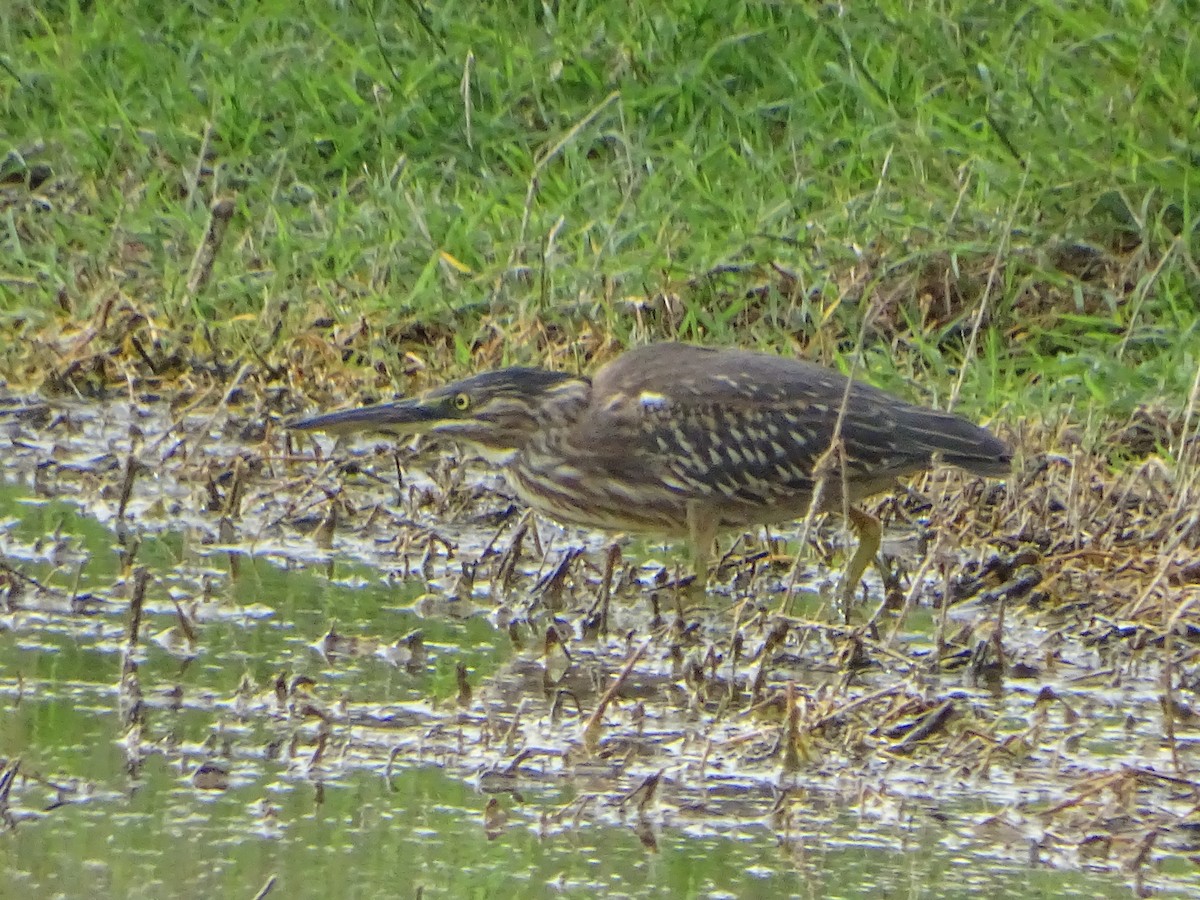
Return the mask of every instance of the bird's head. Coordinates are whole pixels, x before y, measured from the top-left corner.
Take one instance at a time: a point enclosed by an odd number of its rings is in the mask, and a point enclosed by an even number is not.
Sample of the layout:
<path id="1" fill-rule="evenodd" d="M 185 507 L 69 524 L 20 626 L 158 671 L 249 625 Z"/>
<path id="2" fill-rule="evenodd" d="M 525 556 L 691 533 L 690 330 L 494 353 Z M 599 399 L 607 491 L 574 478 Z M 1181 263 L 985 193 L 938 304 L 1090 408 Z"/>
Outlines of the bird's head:
<path id="1" fill-rule="evenodd" d="M 490 460 L 504 463 L 522 449 L 562 404 L 573 404 L 585 400 L 590 386 L 585 378 L 537 368 L 512 367 L 476 375 L 435 388 L 415 397 L 387 403 L 335 412 L 295 422 L 289 425 L 292 430 L 321 431 L 333 434 L 373 431 L 402 436 L 435 434 L 471 444 Z"/>

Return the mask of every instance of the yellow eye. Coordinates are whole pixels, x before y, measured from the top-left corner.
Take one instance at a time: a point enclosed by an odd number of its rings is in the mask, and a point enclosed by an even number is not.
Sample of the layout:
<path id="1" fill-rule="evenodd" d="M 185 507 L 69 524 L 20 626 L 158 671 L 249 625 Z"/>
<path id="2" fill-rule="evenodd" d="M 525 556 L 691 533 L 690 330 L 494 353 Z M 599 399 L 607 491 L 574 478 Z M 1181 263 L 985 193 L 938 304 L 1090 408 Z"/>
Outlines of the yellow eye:
<path id="1" fill-rule="evenodd" d="M 462 411 L 467 410 L 471 404 L 470 397 L 464 393 L 460 393 L 455 395 L 452 402 L 455 409 Z"/>

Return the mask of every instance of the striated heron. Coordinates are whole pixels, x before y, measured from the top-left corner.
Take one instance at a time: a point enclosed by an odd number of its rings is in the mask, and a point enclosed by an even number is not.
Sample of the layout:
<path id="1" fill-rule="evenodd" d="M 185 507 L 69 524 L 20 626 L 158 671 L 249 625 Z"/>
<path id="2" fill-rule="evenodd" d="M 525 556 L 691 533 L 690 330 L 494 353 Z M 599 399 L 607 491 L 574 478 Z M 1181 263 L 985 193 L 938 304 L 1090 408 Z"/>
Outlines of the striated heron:
<path id="1" fill-rule="evenodd" d="M 408 399 L 322 415 L 294 423 L 292 429 L 345 433 L 368 430 L 400 435 L 431 433 L 469 444 L 502 467 L 512 488 L 524 503 L 560 522 L 601 529 L 688 537 L 698 586 L 704 587 L 710 553 L 718 530 L 775 524 L 803 518 L 814 504 L 817 511 L 844 514 L 859 535 L 859 545 L 847 567 L 842 594 L 849 601 L 881 543 L 881 524 L 854 504 L 891 487 L 897 478 L 929 469 L 936 458 L 981 476 L 1008 474 L 1011 452 L 1003 441 L 959 416 L 918 406 L 814 364 L 759 352 L 662 343 L 631 350 L 600 369 L 593 378 L 536 368 L 512 367 L 471 376 Z"/>

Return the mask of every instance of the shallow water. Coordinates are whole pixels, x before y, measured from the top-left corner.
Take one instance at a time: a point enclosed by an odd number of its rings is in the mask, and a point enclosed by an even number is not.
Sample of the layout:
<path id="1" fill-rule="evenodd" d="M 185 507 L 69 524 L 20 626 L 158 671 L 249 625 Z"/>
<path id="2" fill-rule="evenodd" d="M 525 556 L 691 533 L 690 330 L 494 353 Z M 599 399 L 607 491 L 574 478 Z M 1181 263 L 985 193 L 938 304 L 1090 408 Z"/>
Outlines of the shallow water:
<path id="1" fill-rule="evenodd" d="M 790 764 L 779 749 L 784 719 L 746 693 L 769 622 L 738 619 L 728 585 L 679 629 L 664 591 L 652 622 L 656 547 L 627 550 L 607 637 L 584 635 L 609 540 L 583 535 L 587 554 L 564 576 L 561 597 L 539 583 L 577 535 L 544 527 L 542 553 L 526 548 L 505 592 L 493 565 L 464 575 L 489 543 L 504 548 L 516 522 L 497 517 L 490 475 L 471 475 L 451 487 L 471 500 L 404 501 L 419 530 L 409 545 L 396 544 L 396 523 L 370 511 L 398 492 L 384 480 L 347 476 L 354 507 L 324 539 L 299 512 L 323 513 L 312 464 L 272 459 L 248 481 L 236 516 L 205 508 L 244 449 L 231 419 L 203 417 L 193 426 L 165 415 L 83 407 L 62 422 L 9 428 L 13 446 L 0 483 L 0 753 L 10 774 L 0 846 L 8 886 L 26 896 L 252 896 L 274 876 L 276 896 L 567 896 L 1128 896 L 1133 877 L 1119 864 L 1137 850 L 1139 813 L 1193 804 L 1188 785 L 1130 771 L 1168 772 L 1167 753 L 1153 730 L 1155 659 L 1106 660 L 1096 650 L 1056 645 L 1057 661 L 1034 680 L 1007 680 L 1002 690 L 915 672 L 931 650 L 928 614 L 909 617 L 894 658 L 882 653 L 849 681 L 830 655 L 834 633 L 795 626 L 764 673 L 767 685 L 793 694 L 811 725 Z M 1185 834 L 1162 834 L 1141 877 L 1156 890 L 1185 897 L 1200 887 Z M 909 749 L 904 729 L 947 701 L 958 723 Z M 1034 658 L 1050 638 L 1037 624 L 1009 625 L 1010 652 Z M 592 733 L 588 718 L 643 642 L 646 648 Z M 147 572 L 138 641 L 127 646 L 138 568 Z M 743 662 L 712 661 L 729 643 L 735 620 L 746 641 Z M 850 727 L 877 697 L 888 698 L 877 730 Z M 145 463 L 119 516 L 125 461 L 132 455 Z M 405 473 L 408 488 L 437 494 L 444 486 L 415 467 Z M 544 641 L 555 621 L 571 657 Z M 458 549 L 451 552 L 419 529 L 435 529 Z M 726 699 L 728 670 L 739 667 L 739 687 Z M 185 463 L 170 447 L 178 439 L 194 448 Z M 1038 703 L 1048 685 L 1063 699 Z"/>

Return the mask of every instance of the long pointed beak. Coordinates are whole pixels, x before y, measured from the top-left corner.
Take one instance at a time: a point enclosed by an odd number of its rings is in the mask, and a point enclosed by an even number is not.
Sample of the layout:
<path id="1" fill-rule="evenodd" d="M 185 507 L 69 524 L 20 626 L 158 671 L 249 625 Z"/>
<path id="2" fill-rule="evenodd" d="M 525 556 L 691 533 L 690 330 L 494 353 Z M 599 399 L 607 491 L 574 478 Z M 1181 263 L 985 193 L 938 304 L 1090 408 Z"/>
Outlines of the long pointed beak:
<path id="1" fill-rule="evenodd" d="M 307 431 L 323 431 L 330 434 L 345 434 L 366 431 L 377 431 L 401 436 L 421 433 L 429 430 L 440 418 L 419 397 L 400 401 L 334 412 L 296 421 L 287 426 L 290 430 Z"/>

